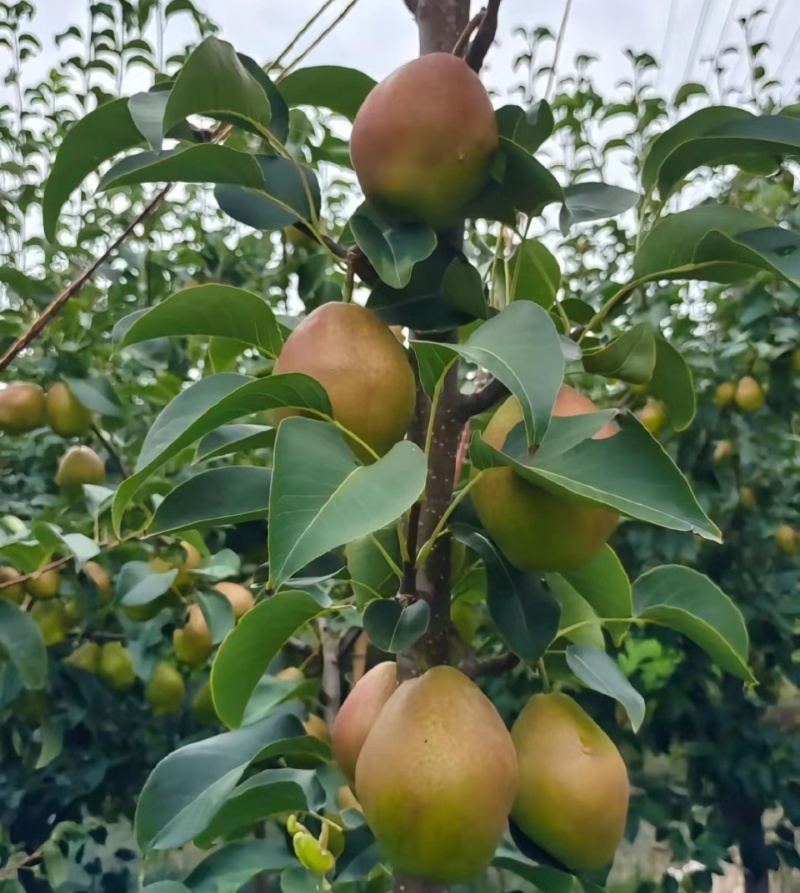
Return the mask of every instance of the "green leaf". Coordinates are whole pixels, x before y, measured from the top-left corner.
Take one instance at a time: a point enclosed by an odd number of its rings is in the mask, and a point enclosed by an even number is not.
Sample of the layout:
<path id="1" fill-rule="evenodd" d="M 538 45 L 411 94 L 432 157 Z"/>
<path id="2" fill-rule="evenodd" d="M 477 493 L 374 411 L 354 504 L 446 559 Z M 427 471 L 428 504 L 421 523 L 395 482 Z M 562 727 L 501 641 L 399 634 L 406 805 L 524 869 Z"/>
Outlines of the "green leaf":
<path id="1" fill-rule="evenodd" d="M 604 219 L 620 215 L 635 206 L 640 197 L 638 193 L 619 187 L 600 182 L 580 182 L 564 188 L 564 203 L 560 213 L 559 224 L 562 235 L 566 236 L 570 228 L 575 224 Z"/>
<path id="2" fill-rule="evenodd" d="M 144 851 L 169 849 L 185 844 L 204 831 L 220 810 L 250 764 L 259 757 L 263 758 L 270 754 L 277 755 L 287 750 L 287 739 L 304 736 L 302 725 L 296 717 L 287 715 L 271 717 L 249 726 L 187 745 L 171 753 L 159 763 L 150 775 L 140 795 L 135 818 L 135 831 L 138 844 Z"/>
<path id="3" fill-rule="evenodd" d="M 362 204 L 351 217 L 349 223 L 354 239 L 372 264 L 381 280 L 392 288 L 401 289 L 409 283 L 415 265 L 431 255 L 437 244 L 436 234 L 431 228 L 420 224 L 404 224 L 395 226 L 385 221 L 366 204 Z"/>
<path id="4" fill-rule="evenodd" d="M 163 130 L 163 121 L 164 113 L 170 94 L 170 90 L 152 90 L 154 91 L 136 93 L 127 101 L 130 114 L 142 136 L 146 139 L 153 151 L 157 153 L 161 152 L 164 137 Z"/>
<path id="5" fill-rule="evenodd" d="M 537 865 L 526 858 L 519 853 L 502 846 L 498 850 L 492 863 L 494 867 L 511 872 L 531 884 L 542 893 L 571 893 L 574 889 L 574 879 L 572 875 L 547 866 Z"/>
<path id="6" fill-rule="evenodd" d="M 122 405 L 107 378 L 96 377 L 90 378 L 77 378 L 64 375 L 63 379 L 79 402 L 92 411 L 102 416 L 121 416 L 123 412 Z"/>
<path id="7" fill-rule="evenodd" d="M 385 526 L 396 519 L 414 503 L 426 485 L 427 463 L 421 450 L 408 440 L 398 443 L 383 457 L 370 466 L 362 466 L 337 428 L 330 424 L 295 416 L 281 423 L 276 442 L 269 512 L 282 523 L 269 524 L 270 578 L 272 587 L 277 588 L 314 559 L 337 547 Z"/>
<path id="8" fill-rule="evenodd" d="M 417 357 L 420 380 L 424 391 L 429 398 L 433 399 L 437 385 L 448 370 L 458 359 L 458 355 L 447 345 L 435 342 L 413 341 L 409 343 Z"/>
<path id="9" fill-rule="evenodd" d="M 506 297 L 505 304 L 517 300 L 530 300 L 549 310 L 555 302 L 561 282 L 561 271 L 557 260 L 543 243 L 537 239 L 528 239 L 520 244 L 513 256 L 509 265 L 510 281 L 506 284 L 502 265 L 498 265 L 497 285 Z"/>
<path id="10" fill-rule="evenodd" d="M 465 303 L 463 294 L 453 295 L 453 289 L 456 283 L 464 280 L 463 269 L 455 270 L 455 279 L 450 271 L 455 265 L 468 264 L 462 253 L 456 251 L 449 246 L 441 245 L 430 257 L 414 265 L 408 283 L 398 290 L 380 281 L 373 289 L 367 304 L 386 324 L 406 326 L 420 332 L 431 332 L 447 330 L 468 324 L 477 318 L 484 318 L 486 314 L 486 303 L 481 286 L 478 290 L 478 307 L 475 300 L 474 280 L 468 280 L 468 292 Z"/>
<path id="11" fill-rule="evenodd" d="M 237 53 L 237 57 L 245 69 L 262 88 L 266 95 L 270 105 L 271 116 L 268 128 L 274 139 L 280 144 L 284 144 L 288 138 L 290 122 L 289 109 L 280 91 L 260 65 L 253 58 L 241 53 Z"/>
<path id="12" fill-rule="evenodd" d="M 442 293 L 449 306 L 465 313 L 472 319 L 486 319 L 488 315 L 488 305 L 481 275 L 478 269 L 462 254 L 458 254 L 446 269 L 442 284 Z"/>
<path id="13" fill-rule="evenodd" d="M 319 215 L 321 204 L 320 188 L 316 175 L 309 168 L 285 158 L 257 155 L 252 156 L 261 168 L 264 181 L 257 184 L 257 188 L 249 189 L 233 186 L 220 185 L 215 190 L 215 198 L 221 210 L 234 219 L 256 229 L 268 231 L 280 229 L 298 222 L 312 223 Z"/>
<path id="14" fill-rule="evenodd" d="M 607 622 L 602 618 L 627 618 L 633 615 L 633 600 L 631 584 L 621 562 L 611 547 L 607 545 L 588 562 L 577 569 L 560 574 L 593 609 L 606 627 L 615 645 L 619 647 L 624 639 L 630 625 L 628 621 L 616 622 Z"/>
<path id="15" fill-rule="evenodd" d="M 487 589 L 486 602 L 489 613 L 499 633 L 510 649 L 523 660 L 534 662 L 540 658 L 557 635 L 560 615 L 560 606 L 551 593 L 545 589 L 539 577 L 521 572 L 509 564 L 497 547 L 486 534 L 463 524 L 452 524 L 451 529 L 452 536 L 469 547 L 483 560 L 487 575 Z"/>
<path id="16" fill-rule="evenodd" d="M 43 689 L 46 683 L 48 658 L 41 631 L 36 623 L 14 603 L 0 598 L 0 646 L 5 656 L 15 668 L 24 687 L 30 689 Z"/>
<path id="17" fill-rule="evenodd" d="M 197 462 L 235 453 L 248 451 L 273 446 L 276 434 L 275 428 L 271 426 L 246 424 L 235 424 L 221 427 L 204 437 L 198 445 L 195 460 Z"/>
<path id="18" fill-rule="evenodd" d="M 236 621 L 231 604 L 225 596 L 219 592 L 210 589 L 210 591 L 198 593 L 198 600 L 201 610 L 212 636 L 212 644 L 219 644 L 236 625 Z"/>
<path id="19" fill-rule="evenodd" d="M 104 162 L 125 150 L 142 144 L 143 139 L 130 114 L 127 98 L 121 98 L 102 105 L 85 116 L 69 129 L 60 146 L 46 183 L 42 207 L 43 224 L 46 237 L 51 241 L 55 241 L 60 210 L 71 194 L 87 176 Z"/>
<path id="20" fill-rule="evenodd" d="M 240 888 L 256 875 L 262 872 L 279 872 L 297 862 L 282 840 L 243 840 L 226 844 L 213 852 L 195 867 L 186 880 L 192 893 L 229 893 Z"/>
<path id="21" fill-rule="evenodd" d="M 395 653 L 407 650 L 427 631 L 430 619 L 430 608 L 425 600 L 419 600 L 404 608 L 397 600 L 379 599 L 370 602 L 363 614 L 363 625 L 373 645 L 384 652 Z"/>
<path id="22" fill-rule="evenodd" d="M 528 152 L 533 153 L 553 134 L 554 122 L 551 106 L 545 100 L 541 100 L 526 110 L 516 105 L 506 105 L 496 111 L 499 134 Z"/>
<path id="23" fill-rule="evenodd" d="M 192 891 L 183 884 L 179 882 L 171 880 L 163 880 L 146 886 L 142 888 L 142 893 L 192 893 Z"/>
<path id="24" fill-rule="evenodd" d="M 165 133 L 191 115 L 202 115 L 223 120 L 233 120 L 257 134 L 268 137 L 271 114 L 270 103 L 262 86 L 247 70 L 229 42 L 210 36 L 197 46 L 181 69 L 172 89 L 164 114 L 163 128 Z"/>
<path id="25" fill-rule="evenodd" d="M 178 570 L 170 570 L 164 573 L 155 573 L 147 562 L 139 561 L 132 561 L 125 564 L 121 570 L 115 585 L 121 604 L 128 606 L 138 606 L 151 603 L 169 591 L 178 573 Z"/>
<path id="26" fill-rule="evenodd" d="M 395 570 L 387 560 L 386 555 L 393 561 L 396 567 L 402 566 L 397 525 L 389 525 L 381 530 L 348 543 L 345 549 L 345 556 L 353 590 L 356 596 L 358 606 L 361 610 L 373 599 L 391 598 L 397 594 L 400 580 Z"/>
<path id="27" fill-rule="evenodd" d="M 527 465 L 490 447 L 476 435 L 472 441 L 470 453 L 476 469 L 506 465 L 526 479 L 552 493 L 578 499 L 590 505 L 611 507 L 624 515 L 674 530 L 691 530 L 708 539 L 720 541 L 720 532 L 701 509 L 687 481 L 662 447 L 632 415 L 623 417 L 620 430 L 611 438 L 583 440 L 571 449 L 558 455 L 535 456 Z M 581 424 L 570 419 L 561 419 L 562 426 Z"/>
<path id="28" fill-rule="evenodd" d="M 522 409 L 529 444 L 540 443 L 547 429 L 555 400 L 563 380 L 565 364 L 558 332 L 549 316 L 543 308 L 530 301 L 514 302 L 478 328 L 463 345 L 447 345 L 446 349 L 485 369 L 502 382 L 519 401 Z"/>
<path id="29" fill-rule="evenodd" d="M 159 505 L 150 527 L 150 534 L 160 534 L 181 530 L 237 523 L 267 517 L 271 474 L 269 469 L 244 465 L 212 469 L 201 473 L 179 485 L 169 493 Z"/>
<path id="30" fill-rule="evenodd" d="M 259 188 L 263 185 L 262 173 L 253 155 L 235 150 L 226 146 L 207 143 L 179 149 L 168 150 L 158 154 L 146 151 L 123 158 L 105 173 L 97 187 L 99 191 L 140 184 L 170 182 L 229 184 Z"/>
<path id="31" fill-rule="evenodd" d="M 747 665 L 749 649 L 748 633 L 741 613 L 731 600 L 707 577 L 689 568 L 678 566 L 665 566 L 649 571 L 636 580 L 633 587 L 635 617 L 673 629 L 684 634 L 707 652 L 713 661 L 726 671 L 748 682 L 756 682 Z"/>
<path id="32" fill-rule="evenodd" d="M 647 387 L 648 393 L 662 401 L 666 408 L 673 428 L 677 431 L 686 430 L 694 419 L 696 410 L 696 396 L 691 369 L 676 348 L 661 337 L 656 337 L 656 361 L 653 375 Z"/>
<path id="33" fill-rule="evenodd" d="M 230 727 L 239 726 L 244 718 L 248 702 L 258 683 L 277 654 L 292 635 L 312 620 L 326 612 L 328 608 L 303 591 L 287 590 L 276 594 L 258 604 L 246 613 L 235 628 L 222 643 L 212 666 L 211 683 L 214 705 L 221 720 Z"/>
<path id="34" fill-rule="evenodd" d="M 605 647 L 602 625 L 595 611 L 564 577 L 552 573 L 545 575 L 545 582 L 559 604 L 561 609 L 557 639 L 564 638 L 569 642 L 591 644 L 601 648 Z"/>
<path id="35" fill-rule="evenodd" d="M 623 706 L 630 720 L 634 732 L 638 731 L 645 717 L 645 701 L 641 694 L 635 690 L 616 661 L 603 650 L 591 644 L 572 644 L 566 648 L 566 661 L 573 673 L 589 688 L 614 699 Z"/>
<path id="36" fill-rule="evenodd" d="M 656 363 L 656 333 L 651 323 L 641 323 L 629 329 L 609 343 L 593 350 L 584 351 L 583 364 L 586 371 L 609 378 L 617 378 L 626 382 L 641 384 L 649 382 L 653 375 Z"/>
<path id="37" fill-rule="evenodd" d="M 536 216 L 550 203 L 564 201 L 562 188 L 552 173 L 524 149 L 502 136 L 493 167 L 493 174 L 481 192 L 465 209 L 466 216 L 500 221 L 516 228 L 518 212 Z"/>
<path id="38" fill-rule="evenodd" d="M 289 74 L 281 80 L 279 89 L 289 106 L 307 105 L 327 108 L 351 120 L 354 119 L 363 101 L 376 84 L 374 80 L 359 70 L 338 66 L 317 66 L 297 70 Z"/>
<path id="39" fill-rule="evenodd" d="M 710 107 L 694 113 L 661 135 L 653 144 L 643 166 L 643 182 L 648 189 L 657 181 L 660 198 L 665 199 L 687 174 L 699 167 L 726 164 L 746 164 L 753 156 L 770 157 L 778 164 L 782 157 L 797 155 L 800 151 L 800 120 L 780 115 L 756 115 L 742 108 Z"/>
<path id="40" fill-rule="evenodd" d="M 198 335 L 224 337 L 252 345 L 271 357 L 276 357 L 280 352 L 283 341 L 279 326 L 272 310 L 267 302 L 257 295 L 244 289 L 216 283 L 182 289 L 154 306 L 136 319 L 124 334 L 119 346 L 122 347 L 159 337 Z"/>
<path id="41" fill-rule="evenodd" d="M 116 493 L 111 515 L 118 530 L 125 510 L 134 496 L 152 474 L 183 449 L 215 429 L 245 415 L 281 407 L 293 407 L 309 409 L 330 416 L 330 404 L 323 388 L 313 378 L 295 373 L 256 379 L 231 373 L 223 373 L 202 379 L 180 393 L 159 415 L 147 434 L 132 475 L 122 482 Z"/>
<path id="42" fill-rule="evenodd" d="M 770 220 L 743 209 L 725 205 L 707 204 L 667 216 L 646 236 L 635 256 L 633 272 L 636 280 L 672 279 L 683 280 L 695 279 L 724 283 L 735 282 L 753 275 L 759 268 L 777 270 L 770 261 L 737 241 L 740 234 L 770 227 Z"/>

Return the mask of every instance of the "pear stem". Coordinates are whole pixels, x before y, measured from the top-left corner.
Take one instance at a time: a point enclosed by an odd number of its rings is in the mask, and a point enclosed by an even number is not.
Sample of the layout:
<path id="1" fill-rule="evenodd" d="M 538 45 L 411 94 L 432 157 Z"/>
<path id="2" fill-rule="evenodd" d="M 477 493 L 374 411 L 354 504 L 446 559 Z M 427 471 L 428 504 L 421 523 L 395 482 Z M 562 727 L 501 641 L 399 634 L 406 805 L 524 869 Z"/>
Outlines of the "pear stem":
<path id="1" fill-rule="evenodd" d="M 543 691 L 546 693 L 550 693 L 551 687 L 543 658 L 540 658 L 537 664 L 537 671 L 542 684 Z"/>

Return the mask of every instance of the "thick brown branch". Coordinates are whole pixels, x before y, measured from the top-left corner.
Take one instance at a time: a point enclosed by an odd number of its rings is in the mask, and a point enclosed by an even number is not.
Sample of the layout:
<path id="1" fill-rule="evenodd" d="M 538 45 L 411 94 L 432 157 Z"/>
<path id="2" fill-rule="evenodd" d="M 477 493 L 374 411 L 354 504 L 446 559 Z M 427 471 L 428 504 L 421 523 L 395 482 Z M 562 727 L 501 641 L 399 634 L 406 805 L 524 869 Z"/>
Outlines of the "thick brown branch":
<path id="1" fill-rule="evenodd" d="M 491 408 L 499 401 L 508 395 L 508 390 L 504 384 L 497 379 L 493 379 L 480 390 L 470 395 L 462 395 L 459 402 L 458 411 L 459 417 L 464 423 L 474 416 Z"/>
<path id="2" fill-rule="evenodd" d="M 488 658 L 482 659 L 475 656 L 461 662 L 458 667 L 463 673 L 471 678 L 483 675 L 501 675 L 516 667 L 521 661 L 515 654 L 507 653 Z"/>
<path id="3" fill-rule="evenodd" d="M 498 25 L 498 14 L 501 0 L 488 0 L 486 11 L 480 26 L 470 46 L 466 56 L 467 63 L 477 74 L 481 70 L 487 54 L 495 39 Z"/>

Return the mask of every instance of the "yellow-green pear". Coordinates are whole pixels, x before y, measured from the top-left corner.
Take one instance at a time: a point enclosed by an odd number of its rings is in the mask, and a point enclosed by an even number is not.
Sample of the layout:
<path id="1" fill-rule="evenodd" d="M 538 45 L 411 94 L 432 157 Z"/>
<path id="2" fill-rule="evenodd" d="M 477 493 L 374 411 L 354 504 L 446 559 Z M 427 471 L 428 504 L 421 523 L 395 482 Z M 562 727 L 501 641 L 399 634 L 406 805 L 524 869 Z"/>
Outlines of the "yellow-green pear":
<path id="1" fill-rule="evenodd" d="M 162 716 L 175 713 L 180 709 L 185 693 L 185 686 L 182 674 L 172 665 L 165 661 L 161 661 L 155 667 L 145 689 L 146 698 L 156 716 Z"/>
<path id="2" fill-rule="evenodd" d="M 781 524 L 775 531 L 775 539 L 779 549 L 786 554 L 791 556 L 797 553 L 800 546 L 800 534 L 795 528 L 788 524 Z"/>
<path id="3" fill-rule="evenodd" d="M 47 423 L 54 432 L 64 437 L 82 436 L 90 430 L 92 421 L 92 413 L 74 395 L 67 385 L 62 382 L 57 382 L 48 389 L 45 398 L 45 412 Z"/>
<path id="4" fill-rule="evenodd" d="M 397 688 L 396 664 L 391 661 L 385 661 L 371 668 L 355 685 L 338 712 L 332 728 L 332 745 L 334 758 L 345 777 L 353 784 L 355 778 L 357 761 L 364 743 L 381 710 Z"/>
<path id="5" fill-rule="evenodd" d="M 734 448 L 733 443 L 729 440 L 721 440 L 716 443 L 713 453 L 713 460 L 717 463 L 722 463 L 731 459 L 734 454 Z"/>
<path id="6" fill-rule="evenodd" d="M 0 598 L 19 604 L 23 601 L 24 595 L 24 585 L 21 581 L 21 576 L 18 571 L 9 566 L 0 566 L 0 594 Z"/>
<path id="7" fill-rule="evenodd" d="M 63 642 L 70 627 L 70 623 L 63 602 L 55 601 L 40 601 L 33 604 L 30 610 L 30 617 L 39 627 L 45 645 L 49 647 Z"/>
<path id="8" fill-rule="evenodd" d="M 56 597 L 59 591 L 60 579 L 60 575 L 57 569 L 52 568 L 38 573 L 38 575 L 29 579 L 25 583 L 25 588 L 32 598 L 37 599 L 50 599 Z"/>
<path id="9" fill-rule="evenodd" d="M 180 540 L 180 546 L 183 551 L 182 557 L 176 559 L 170 557 L 154 556 L 149 563 L 152 569 L 157 573 L 165 573 L 176 568 L 178 572 L 172 586 L 180 592 L 185 592 L 192 587 L 194 579 L 193 571 L 200 567 L 202 560 L 202 556 L 198 549 L 188 541 Z"/>
<path id="10" fill-rule="evenodd" d="M 729 406 L 734 402 L 736 391 L 736 384 L 726 380 L 717 386 L 715 394 L 715 401 L 716 405 L 722 408 Z"/>
<path id="11" fill-rule="evenodd" d="M 84 641 L 65 659 L 65 663 L 89 673 L 95 674 L 99 671 L 100 663 L 101 649 L 99 644 L 93 641 Z"/>
<path id="12" fill-rule="evenodd" d="M 736 387 L 735 396 L 735 401 L 739 408 L 747 412 L 753 412 L 762 407 L 765 401 L 765 395 L 761 386 L 755 379 L 750 376 L 744 376 L 739 381 Z"/>
<path id="13" fill-rule="evenodd" d="M 27 433 L 41 426 L 44 422 L 45 401 L 43 389 L 38 385 L 30 382 L 15 382 L 0 391 L 0 432 L 12 435 Z"/>
<path id="14" fill-rule="evenodd" d="M 667 421 L 667 413 L 664 405 L 660 400 L 649 398 L 646 403 L 635 415 L 645 428 L 654 436 L 660 433 Z"/>
<path id="15" fill-rule="evenodd" d="M 182 629 L 176 629 L 173 634 L 173 645 L 176 658 L 183 663 L 194 666 L 206 663 L 213 649 L 212 636 L 201 609 L 199 605 L 193 604 L 188 610 L 186 623 Z"/>
<path id="16" fill-rule="evenodd" d="M 509 561 L 521 570 L 559 572 L 584 565 L 606 544 L 620 517 L 613 511 L 552 493 L 526 480 L 507 467 L 497 467 L 482 472 L 472 488 L 473 503 L 483 525 Z M 494 448 L 501 450 L 508 435 L 522 420 L 522 410 L 516 398 L 512 397 L 501 405 L 484 430 L 483 437 Z M 564 417 L 592 413 L 598 408 L 588 398 L 571 388 L 563 385 L 553 409 L 554 417 Z M 617 425 L 611 422 L 593 436 L 596 440 L 613 437 L 617 432 Z"/>
<path id="17" fill-rule="evenodd" d="M 93 583 L 102 601 L 107 601 L 111 595 L 112 589 L 112 580 L 107 570 L 101 565 L 94 561 L 87 561 L 83 568 L 83 572 Z"/>
<path id="18" fill-rule="evenodd" d="M 617 748 L 604 732 L 574 700 L 562 693 L 534 695 L 526 704 L 510 731 L 519 763 L 519 783 L 511 816 L 521 830 L 541 848 L 573 870 L 578 871 L 600 868 L 612 860 L 624 833 L 629 801 L 629 782 L 626 767 Z"/>
<path id="19" fill-rule="evenodd" d="M 105 465 L 101 459 L 94 450 L 87 446 L 74 446 L 69 448 L 60 460 L 55 479 L 56 484 L 64 489 L 88 484 L 97 485 L 104 483 L 106 476 Z"/>
<path id="20" fill-rule="evenodd" d="M 225 597 L 231 605 L 236 622 L 249 610 L 254 606 L 255 600 L 253 595 L 250 590 L 240 584 L 231 582 L 220 582 L 215 585 L 214 589 Z"/>
<path id="21" fill-rule="evenodd" d="M 439 666 L 399 686 L 381 710 L 361 749 L 356 768 L 356 793 L 368 823 L 395 871 L 447 884 L 470 881 L 489 866 L 504 830 L 517 788 L 517 762 L 512 740 L 493 704 L 463 673 L 451 667 Z"/>
<path id="22" fill-rule="evenodd" d="M 121 642 L 114 641 L 103 644 L 101 648 L 99 666 L 99 674 L 115 689 L 121 691 L 127 690 L 134 684 L 136 676 L 130 654 L 123 646 Z"/>

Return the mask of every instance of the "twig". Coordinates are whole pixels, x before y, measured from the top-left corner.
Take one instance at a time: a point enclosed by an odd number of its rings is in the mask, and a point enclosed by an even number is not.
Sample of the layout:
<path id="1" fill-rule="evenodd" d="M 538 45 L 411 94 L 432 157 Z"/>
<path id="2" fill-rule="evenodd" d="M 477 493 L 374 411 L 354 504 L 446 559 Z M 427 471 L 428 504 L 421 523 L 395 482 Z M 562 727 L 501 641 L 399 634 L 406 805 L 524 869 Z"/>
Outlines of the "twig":
<path id="1" fill-rule="evenodd" d="M 497 379 L 493 379 L 480 390 L 470 395 L 462 395 L 458 409 L 460 419 L 465 422 L 489 409 L 508 394 L 508 390 L 504 384 Z"/>
<path id="2" fill-rule="evenodd" d="M 572 5 L 572 0 L 566 0 L 565 8 L 560 27 L 554 52 L 554 56 L 549 75 L 545 96 L 548 101 L 551 99 L 551 93 L 555 85 L 557 68 L 564 39 L 566 28 Z"/>
<path id="3" fill-rule="evenodd" d="M 70 299 L 81 290 L 86 283 L 90 280 L 102 265 L 106 263 L 138 225 L 151 216 L 163 202 L 173 185 L 169 184 L 155 196 L 94 263 L 87 268 L 49 304 L 22 335 L 17 339 L 0 359 L 0 372 L 8 367 L 15 357 L 30 345 L 33 341 L 59 313 Z"/>
<path id="4" fill-rule="evenodd" d="M 407 545 L 408 560 L 404 564 L 404 571 L 401 586 L 401 593 L 406 596 L 416 597 L 417 593 L 416 584 L 416 564 L 418 537 L 418 531 L 421 508 L 421 502 L 417 501 L 411 508 L 408 518 L 407 535 L 406 541 Z"/>
<path id="5" fill-rule="evenodd" d="M 339 15 L 304 51 L 291 62 L 287 64 L 277 79 L 278 82 L 289 73 L 333 31 L 344 19 L 360 0 L 352 0 Z"/>
<path id="6" fill-rule="evenodd" d="M 486 12 L 471 44 L 466 55 L 466 62 L 476 73 L 480 72 L 487 54 L 495 39 L 498 25 L 498 14 L 501 0 L 488 0 Z"/>
<path id="7" fill-rule="evenodd" d="M 129 477 L 129 473 L 119 454 L 110 439 L 100 428 L 97 423 L 92 422 L 91 429 L 117 466 L 123 478 Z"/>
<path id="8" fill-rule="evenodd" d="M 511 652 L 504 654 L 482 659 L 474 656 L 463 661 L 459 664 L 459 669 L 470 678 L 483 675 L 502 675 L 515 667 L 520 663 L 520 659 Z"/>
<path id="9" fill-rule="evenodd" d="M 13 579 L 6 582 L 0 582 L 0 591 L 37 578 L 48 571 L 57 569 L 64 566 L 74 560 L 74 556 L 71 555 L 66 557 L 58 559 L 32 572 L 18 576 Z"/>
<path id="10" fill-rule="evenodd" d="M 336 0 L 326 0 L 314 14 L 313 14 L 303 26 L 294 36 L 290 42 L 281 52 L 274 61 L 269 64 L 265 70 L 268 73 L 280 64 L 285 56 L 292 50 L 297 43 L 316 21 Z"/>
<path id="11" fill-rule="evenodd" d="M 460 36 L 452 51 L 452 55 L 463 57 L 467 48 L 470 38 L 476 30 L 482 23 L 486 15 L 486 10 L 482 9 L 472 18 Z"/>
<path id="12" fill-rule="evenodd" d="M 329 728 L 331 728 L 338 712 L 341 702 L 341 686 L 339 668 L 339 651 L 340 639 L 338 634 L 326 628 L 321 631 L 322 647 L 322 691 L 325 697 L 324 706 L 325 719 Z"/>

